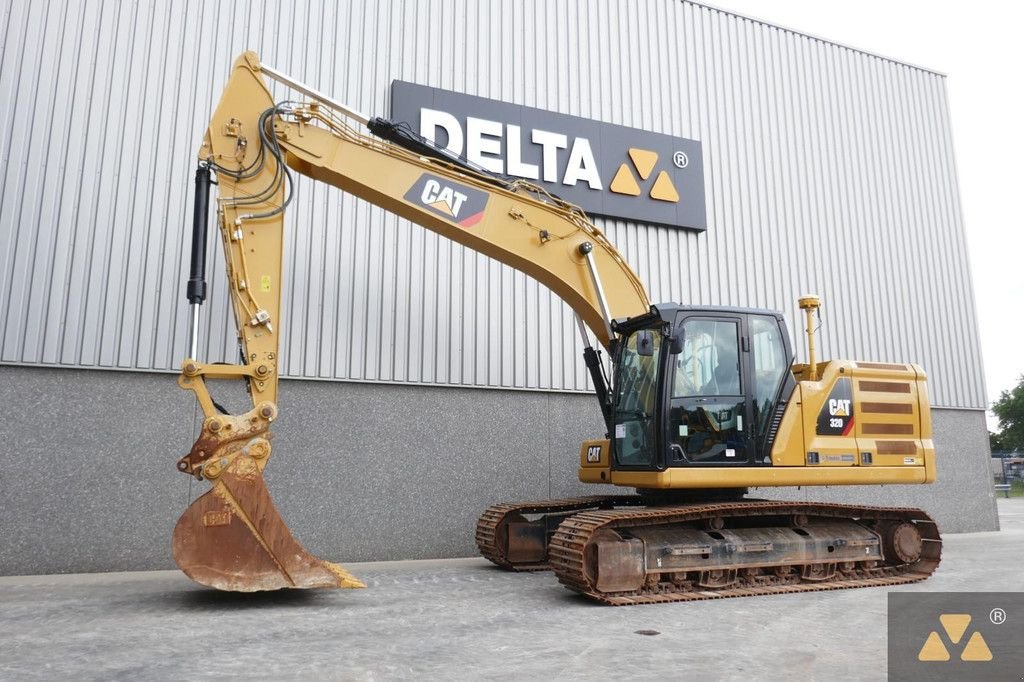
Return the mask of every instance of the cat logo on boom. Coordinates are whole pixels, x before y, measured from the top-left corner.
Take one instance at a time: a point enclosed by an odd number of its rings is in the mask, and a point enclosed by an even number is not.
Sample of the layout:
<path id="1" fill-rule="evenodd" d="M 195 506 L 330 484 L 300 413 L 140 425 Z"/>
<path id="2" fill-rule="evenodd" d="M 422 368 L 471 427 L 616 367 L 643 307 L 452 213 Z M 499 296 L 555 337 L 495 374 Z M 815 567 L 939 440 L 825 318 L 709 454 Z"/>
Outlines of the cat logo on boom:
<path id="1" fill-rule="evenodd" d="M 417 205 L 449 221 L 466 228 L 476 225 L 483 217 L 488 198 L 485 192 L 425 172 L 403 197 L 407 201 Z"/>

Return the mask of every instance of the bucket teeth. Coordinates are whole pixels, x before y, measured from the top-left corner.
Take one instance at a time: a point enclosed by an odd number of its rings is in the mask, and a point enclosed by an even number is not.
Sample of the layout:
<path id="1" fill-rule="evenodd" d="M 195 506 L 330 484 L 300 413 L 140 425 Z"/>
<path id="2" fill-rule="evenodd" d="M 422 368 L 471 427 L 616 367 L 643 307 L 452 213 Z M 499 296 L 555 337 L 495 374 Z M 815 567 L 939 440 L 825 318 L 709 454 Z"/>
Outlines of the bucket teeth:
<path id="1" fill-rule="evenodd" d="M 340 565 L 318 559 L 303 548 L 291 534 L 272 501 L 257 463 L 250 457 L 243 455 L 237 457 L 214 482 L 212 488 L 192 503 L 179 519 L 173 534 L 173 555 L 180 569 L 195 582 L 221 590 L 249 592 L 290 588 L 360 588 L 366 586 Z"/>
<path id="2" fill-rule="evenodd" d="M 337 587 L 342 588 L 364 588 L 367 586 L 339 564 L 323 561 L 322 563 L 332 572 L 336 575 L 338 582 Z"/>

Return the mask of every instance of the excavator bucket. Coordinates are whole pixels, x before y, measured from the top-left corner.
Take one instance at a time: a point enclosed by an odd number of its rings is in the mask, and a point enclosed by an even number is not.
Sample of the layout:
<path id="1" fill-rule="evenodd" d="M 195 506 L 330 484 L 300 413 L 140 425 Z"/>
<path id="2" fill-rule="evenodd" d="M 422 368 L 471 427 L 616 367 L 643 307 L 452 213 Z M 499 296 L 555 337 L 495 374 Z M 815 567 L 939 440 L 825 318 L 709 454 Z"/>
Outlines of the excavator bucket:
<path id="1" fill-rule="evenodd" d="M 221 590 L 248 592 L 293 588 L 362 588 L 364 584 L 339 565 L 314 557 L 293 537 L 274 505 L 264 482 L 261 469 L 252 456 L 238 452 L 223 471 L 218 472 L 211 489 L 193 502 L 179 519 L 173 533 L 172 550 L 177 566 L 195 582 Z"/>

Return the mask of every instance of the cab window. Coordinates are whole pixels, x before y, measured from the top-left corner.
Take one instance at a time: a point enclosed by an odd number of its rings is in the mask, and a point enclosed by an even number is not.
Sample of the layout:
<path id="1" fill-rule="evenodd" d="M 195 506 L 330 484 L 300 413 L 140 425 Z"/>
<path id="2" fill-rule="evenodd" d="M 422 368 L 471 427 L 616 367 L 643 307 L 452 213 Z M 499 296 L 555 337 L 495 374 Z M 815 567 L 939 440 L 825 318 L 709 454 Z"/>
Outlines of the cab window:
<path id="1" fill-rule="evenodd" d="M 673 397 L 741 395 L 737 323 L 730 321 L 691 319 L 685 323 L 683 352 L 677 357 Z"/>
<path id="2" fill-rule="evenodd" d="M 659 361 L 662 342 L 662 333 L 651 330 L 640 330 L 631 334 L 621 347 L 615 385 L 614 418 L 615 458 L 620 465 L 633 466 L 649 466 L 653 464 L 655 440 L 654 428 L 656 423 L 655 416 L 658 405 L 657 394 Z"/>
<path id="3" fill-rule="evenodd" d="M 779 324 L 774 318 L 751 316 L 750 321 L 751 344 L 753 368 L 753 386 L 754 418 L 758 434 L 763 433 L 773 414 L 780 384 L 789 368 L 786 362 L 786 356 Z"/>
<path id="4" fill-rule="evenodd" d="M 681 352 L 673 356 L 674 368 L 673 396 L 669 415 L 668 434 L 673 463 L 746 464 L 749 458 L 744 422 L 746 400 L 744 396 L 740 370 L 739 338 L 740 324 L 735 320 L 688 318 L 683 325 L 683 347 Z"/>

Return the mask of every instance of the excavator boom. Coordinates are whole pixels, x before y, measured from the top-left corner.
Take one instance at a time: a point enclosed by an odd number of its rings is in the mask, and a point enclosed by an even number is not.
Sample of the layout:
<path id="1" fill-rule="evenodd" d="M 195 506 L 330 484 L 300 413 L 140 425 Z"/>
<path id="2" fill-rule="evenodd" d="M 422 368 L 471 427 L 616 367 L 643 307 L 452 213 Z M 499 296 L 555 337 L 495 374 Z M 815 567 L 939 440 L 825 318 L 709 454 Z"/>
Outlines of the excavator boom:
<path id="1" fill-rule="evenodd" d="M 532 276 L 560 296 L 607 349 L 613 341 L 612 320 L 646 314 L 650 306 L 644 287 L 615 248 L 581 211 L 532 184 L 489 176 L 381 119 L 371 120 L 260 62 L 256 54 L 247 51 L 237 59 L 199 151 L 191 275 L 187 294 L 193 310 L 189 358 L 183 362 L 179 385 L 194 392 L 205 416 L 200 435 L 190 452 L 178 461 L 178 470 L 212 482 L 212 488 L 188 507 L 175 528 L 172 548 L 179 567 L 195 581 L 221 589 L 247 591 L 296 587 L 357 587 L 362 585 L 341 567 L 313 557 L 291 535 L 272 502 L 261 475 L 271 455 L 271 424 L 277 417 L 282 268 L 285 210 L 295 191 L 289 169 L 339 188 Z M 205 296 L 206 197 L 212 172 L 217 178 L 216 211 L 243 363 L 231 365 L 202 363 L 197 357 L 198 309 Z M 246 380 L 253 408 L 241 416 L 223 413 L 209 391 L 209 380 Z M 306 103 L 275 103 L 264 76 L 280 81 L 310 98 Z M 407 144 L 403 146 L 357 133 L 341 116 L 363 123 L 381 135 Z M 587 345 L 587 362 L 595 379 L 601 380 L 595 351 Z M 598 395 L 605 410 L 604 387 L 598 384 Z"/>

